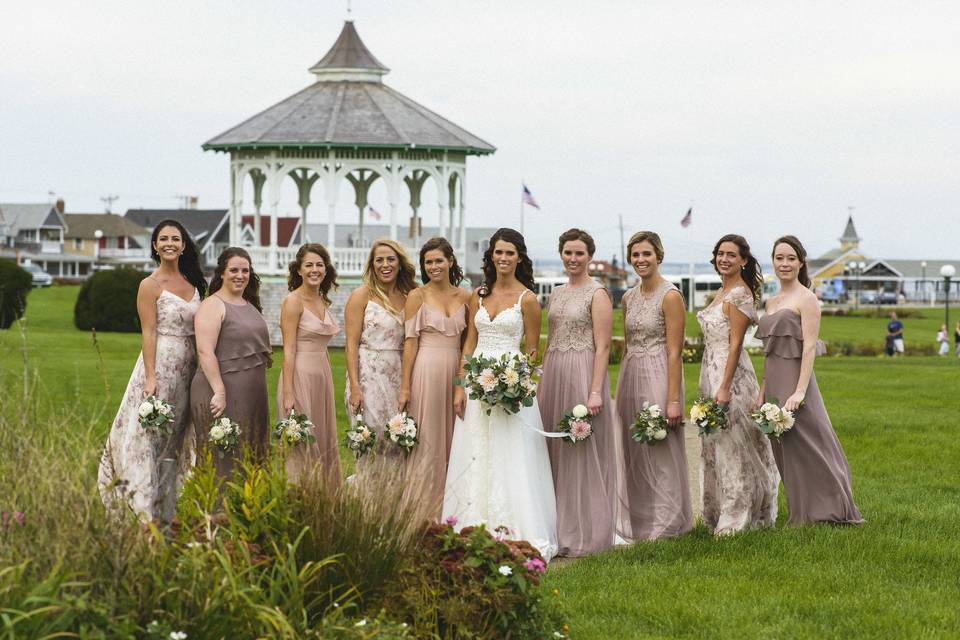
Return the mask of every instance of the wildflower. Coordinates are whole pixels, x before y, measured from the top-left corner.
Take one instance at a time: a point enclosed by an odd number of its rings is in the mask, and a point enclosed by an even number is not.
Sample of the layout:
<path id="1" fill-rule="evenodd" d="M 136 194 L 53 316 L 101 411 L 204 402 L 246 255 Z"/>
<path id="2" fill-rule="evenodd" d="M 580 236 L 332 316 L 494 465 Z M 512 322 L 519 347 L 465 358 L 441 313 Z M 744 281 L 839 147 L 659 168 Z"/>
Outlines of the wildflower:
<path id="1" fill-rule="evenodd" d="M 444 523 L 451 527 L 456 526 L 456 525 L 458 521 L 456 517 L 457 516 L 451 515 L 444 520 Z"/>
<path id="2" fill-rule="evenodd" d="M 512 575 L 513 571 L 512 568 L 506 565 L 501 565 L 498 570 L 499 573 L 504 576 L 508 576 Z"/>
<path id="3" fill-rule="evenodd" d="M 523 563 L 523 566 L 529 571 L 533 573 L 542 574 L 546 572 L 546 565 L 541 559 L 537 558 L 532 558 Z"/>
<path id="4" fill-rule="evenodd" d="M 188 636 L 187 633 L 180 631 L 174 631 L 169 634 L 169 640 L 186 640 Z"/>

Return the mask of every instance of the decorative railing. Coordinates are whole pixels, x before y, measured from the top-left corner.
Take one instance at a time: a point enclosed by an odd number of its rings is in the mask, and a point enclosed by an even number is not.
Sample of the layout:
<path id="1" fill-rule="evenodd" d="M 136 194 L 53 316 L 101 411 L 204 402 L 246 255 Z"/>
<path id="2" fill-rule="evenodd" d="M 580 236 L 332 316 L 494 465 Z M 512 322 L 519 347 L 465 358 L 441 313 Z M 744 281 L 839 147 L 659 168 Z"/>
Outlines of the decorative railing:
<path id="1" fill-rule="evenodd" d="M 295 259 L 298 247 L 272 249 L 268 247 L 245 247 L 254 263 L 254 269 L 259 273 L 266 275 L 281 275 L 287 272 L 289 262 Z M 331 250 L 333 260 L 339 275 L 355 277 L 362 275 L 371 249 L 362 247 L 336 247 Z M 411 247 L 404 247 L 413 261 L 417 263 L 419 250 Z M 463 262 L 463 251 L 457 251 L 459 260 Z M 216 256 L 207 256 L 211 263 L 216 262 Z"/>
<path id="2" fill-rule="evenodd" d="M 150 257 L 149 250 L 146 248 L 103 248 L 99 250 L 99 256 L 102 258 L 143 258 L 145 259 Z"/>

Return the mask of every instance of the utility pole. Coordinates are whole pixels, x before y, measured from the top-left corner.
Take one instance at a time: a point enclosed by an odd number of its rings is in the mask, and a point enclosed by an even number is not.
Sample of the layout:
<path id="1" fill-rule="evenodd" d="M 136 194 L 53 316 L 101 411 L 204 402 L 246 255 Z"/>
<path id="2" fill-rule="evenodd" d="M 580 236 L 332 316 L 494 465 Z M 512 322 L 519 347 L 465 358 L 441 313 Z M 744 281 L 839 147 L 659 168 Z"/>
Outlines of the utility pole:
<path id="1" fill-rule="evenodd" d="M 104 202 L 105 208 L 105 213 L 109 214 L 112 213 L 112 203 L 120 198 L 116 195 L 107 195 L 99 198 Z"/>
<path id="2" fill-rule="evenodd" d="M 621 256 L 621 267 L 626 273 L 627 267 L 627 263 L 625 259 L 625 244 L 623 222 L 622 218 L 622 214 L 618 214 L 620 235 L 621 242 L 620 246 Z"/>

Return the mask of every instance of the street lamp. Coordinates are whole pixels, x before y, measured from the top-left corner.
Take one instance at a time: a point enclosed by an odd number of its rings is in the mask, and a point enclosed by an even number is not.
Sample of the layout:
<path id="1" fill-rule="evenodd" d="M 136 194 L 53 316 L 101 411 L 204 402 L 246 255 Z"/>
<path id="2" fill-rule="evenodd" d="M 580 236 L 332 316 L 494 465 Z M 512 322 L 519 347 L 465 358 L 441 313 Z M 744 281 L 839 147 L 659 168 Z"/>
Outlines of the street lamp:
<path id="1" fill-rule="evenodd" d="M 853 273 L 855 277 L 856 286 L 855 287 L 855 309 L 859 309 L 860 285 L 860 276 L 867 265 L 862 261 L 852 261 L 846 264 L 849 271 Z"/>
<path id="2" fill-rule="evenodd" d="M 922 272 L 921 284 L 920 288 L 921 298 L 921 302 L 926 296 L 926 290 L 925 283 L 927 263 L 924 259 L 920 264 Z"/>
<path id="3" fill-rule="evenodd" d="M 951 280 L 956 274 L 956 270 L 954 266 L 950 264 L 944 264 L 940 270 L 940 275 L 944 278 L 945 298 L 945 322 L 948 332 L 949 330 L 949 300 L 951 284 Z"/>
<path id="4" fill-rule="evenodd" d="M 103 236 L 103 231 L 97 228 L 94 232 L 95 241 L 95 262 L 94 269 L 100 260 L 100 241 Z"/>

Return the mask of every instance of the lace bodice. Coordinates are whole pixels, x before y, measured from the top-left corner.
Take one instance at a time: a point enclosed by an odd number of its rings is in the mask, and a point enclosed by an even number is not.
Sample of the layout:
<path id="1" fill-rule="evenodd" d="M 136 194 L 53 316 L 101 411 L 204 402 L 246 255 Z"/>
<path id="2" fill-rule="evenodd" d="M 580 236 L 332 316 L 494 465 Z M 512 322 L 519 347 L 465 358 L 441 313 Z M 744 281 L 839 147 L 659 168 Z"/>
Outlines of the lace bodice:
<path id="1" fill-rule="evenodd" d="M 719 350 L 726 352 L 729 347 L 730 321 L 728 317 L 724 315 L 722 309 L 723 303 L 728 303 L 736 307 L 741 312 L 748 317 L 751 325 L 756 323 L 756 311 L 753 298 L 749 290 L 741 286 L 733 289 L 725 296 L 721 302 L 716 302 L 698 312 L 697 317 L 703 333 L 705 348 L 709 350 Z"/>
<path id="2" fill-rule="evenodd" d="M 194 316 L 200 304 L 199 293 L 195 290 L 192 298 L 188 303 L 177 295 L 164 289 L 156 301 L 157 313 L 157 325 L 156 330 L 158 335 L 182 337 L 194 336 Z"/>
<path id="3" fill-rule="evenodd" d="M 528 290 L 524 290 L 514 305 L 501 311 L 492 320 L 481 301 L 474 319 L 478 334 L 478 341 L 475 351 L 476 355 L 498 356 L 507 353 L 516 353 L 520 351 L 520 344 L 524 330 L 521 303 Z"/>
<path id="4" fill-rule="evenodd" d="M 677 289 L 671 282 L 664 282 L 649 296 L 644 296 L 638 284 L 624 294 L 623 303 L 625 310 L 624 320 L 625 344 L 627 356 L 643 354 L 665 354 L 666 344 L 666 325 L 661 302 L 668 291 Z"/>
<path id="5" fill-rule="evenodd" d="M 603 286 L 592 280 L 583 286 L 576 288 L 565 285 L 556 288 L 551 295 L 548 306 L 549 333 L 550 337 L 548 351 L 595 350 L 592 315 L 592 301 L 594 293 Z"/>

